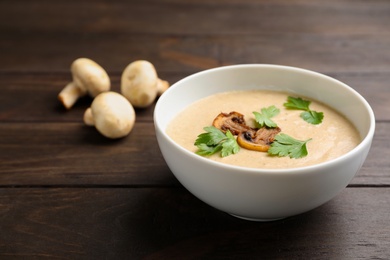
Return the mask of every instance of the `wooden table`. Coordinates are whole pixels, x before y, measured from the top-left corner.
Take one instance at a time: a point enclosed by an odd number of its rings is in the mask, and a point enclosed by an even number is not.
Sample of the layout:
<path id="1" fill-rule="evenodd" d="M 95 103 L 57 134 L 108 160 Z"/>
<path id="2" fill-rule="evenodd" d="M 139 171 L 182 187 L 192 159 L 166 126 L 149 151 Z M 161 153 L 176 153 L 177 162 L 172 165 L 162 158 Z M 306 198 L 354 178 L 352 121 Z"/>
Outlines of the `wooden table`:
<path id="1" fill-rule="evenodd" d="M 333 0 L 327 1 L 291 0 L 196 0 L 94 1 L 2 0 L 0 7 L 0 259 L 325 259 L 390 259 L 390 253 L 390 53 L 390 2 L 385 0 Z M 128 137 L 118 140 L 108 140 L 82 123 L 82 115 L 93 99 L 86 97 L 81 99 L 67 112 L 57 100 L 57 94 L 72 78 L 68 67 L 77 57 L 88 57 L 102 65 L 110 75 L 113 91 L 119 91 L 121 73 L 130 62 L 140 59 L 149 60 L 156 66 L 159 76 L 171 83 L 198 71 L 223 65 L 250 63 L 267 63 L 295 66 L 320 72 L 345 82 L 362 94 L 371 104 L 376 115 L 377 127 L 371 151 L 361 170 L 347 188 L 335 198 L 321 207 L 301 215 L 274 222 L 251 222 L 238 219 L 212 208 L 197 199 L 179 184 L 165 163 L 157 146 L 152 118 L 154 106 L 137 110 L 136 126 Z"/>

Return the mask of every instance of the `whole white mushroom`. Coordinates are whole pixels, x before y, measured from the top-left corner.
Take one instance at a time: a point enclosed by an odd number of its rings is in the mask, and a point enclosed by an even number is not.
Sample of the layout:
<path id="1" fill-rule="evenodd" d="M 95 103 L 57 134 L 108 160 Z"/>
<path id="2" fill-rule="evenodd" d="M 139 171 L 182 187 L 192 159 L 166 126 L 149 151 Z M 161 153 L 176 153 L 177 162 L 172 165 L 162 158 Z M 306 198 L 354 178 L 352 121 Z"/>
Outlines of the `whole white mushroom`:
<path id="1" fill-rule="evenodd" d="M 71 70 L 73 81 L 67 84 L 61 92 L 59 93 L 58 98 L 65 107 L 65 108 L 69 109 L 73 106 L 77 99 L 88 94 L 93 97 L 95 97 L 99 94 L 106 91 L 110 90 L 111 83 L 108 75 L 104 69 L 98 64 L 94 61 L 90 59 L 86 58 L 77 58 L 71 65 Z"/>
<path id="2" fill-rule="evenodd" d="M 130 102 L 133 106 L 139 108 L 143 108 L 147 107 L 153 103 L 157 96 L 162 94 L 169 86 L 169 82 L 159 79 L 155 68 L 151 62 L 144 60 L 138 60 L 129 64 L 125 69 L 122 74 L 121 81 L 121 92 Z"/>
<path id="3" fill-rule="evenodd" d="M 84 121 L 86 125 L 93 126 L 103 135 L 108 138 L 113 138 L 111 139 L 120 138 L 126 136 L 130 133 L 134 126 L 136 115 L 133 107 L 127 99 L 121 95 L 115 92 L 110 91 L 108 92 L 104 92 L 96 96 L 91 105 L 91 107 L 86 110 L 84 114 Z"/>

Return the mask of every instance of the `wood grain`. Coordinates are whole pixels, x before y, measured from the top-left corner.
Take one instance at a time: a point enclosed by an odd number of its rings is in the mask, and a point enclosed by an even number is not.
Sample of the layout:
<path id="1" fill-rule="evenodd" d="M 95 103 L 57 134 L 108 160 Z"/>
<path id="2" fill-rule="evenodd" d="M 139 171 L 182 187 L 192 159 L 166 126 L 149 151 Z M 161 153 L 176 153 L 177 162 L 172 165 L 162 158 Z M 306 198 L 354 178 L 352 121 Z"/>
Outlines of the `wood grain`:
<path id="1" fill-rule="evenodd" d="M 0 51 L 3 55 L 0 65 L 0 71 L 8 72 L 21 71 L 31 71 L 35 72 L 46 71 L 68 73 L 71 62 L 78 57 L 87 57 L 93 59 L 105 68 L 110 73 L 121 73 L 130 62 L 139 59 L 150 60 L 160 73 L 171 72 L 185 72 L 187 75 L 198 71 L 224 65 L 247 63 L 267 63 L 294 66 L 317 71 L 323 73 L 337 73 L 344 72 L 351 73 L 378 72 L 387 73 L 390 69 L 389 61 L 390 53 L 382 51 L 390 45 L 390 34 L 386 33 L 374 35 L 335 35 L 304 33 L 278 33 L 274 32 L 248 36 L 224 35 L 217 35 L 213 36 L 203 35 L 191 37 L 172 35 L 146 35 L 93 33 L 86 36 L 79 34 L 72 34 L 40 33 L 30 32 L 23 34 L 11 35 L 9 39 L 0 40 Z"/>
<path id="2" fill-rule="evenodd" d="M 348 0 L 338 1 L 252 1 L 110 1 L 89 1 L 81 3 L 77 1 L 58 1 L 54 2 L 43 0 L 33 2 L 25 1 L 4 1 L 0 2 L 0 31 L 2 35 L 0 42 L 0 51 L 2 58 L 0 65 L 0 71 L 67 71 L 73 59 L 84 56 L 94 59 L 109 71 L 121 72 L 129 62 L 138 59 L 147 59 L 153 62 L 160 71 L 183 71 L 192 72 L 222 65 L 242 63 L 269 63 L 296 66 L 327 73 L 336 72 L 389 72 L 389 54 L 385 50 L 390 42 L 390 31 L 388 27 L 390 20 L 388 2 L 379 0 L 369 2 Z"/>
<path id="3" fill-rule="evenodd" d="M 386 259 L 390 253 L 390 247 L 387 200 L 390 195 L 390 189 L 362 188 L 348 188 L 330 202 L 308 213 L 274 222 L 251 222 L 241 220 L 207 206 L 181 188 L 100 189 L 53 189 L 26 188 L 22 189 L 0 189 L 0 216 L 3 224 L 0 236 L 0 258 L 96 259 L 235 259 L 240 258 L 251 259 L 260 257 L 270 259 L 302 258 L 309 259 L 332 259 L 336 258 L 349 259 L 355 258 L 366 259 L 373 257 L 380 259 Z"/>
<path id="4" fill-rule="evenodd" d="M 169 0 L 159 1 L 131 1 L 129 5 L 128 1 L 86 1 L 82 3 L 78 1 L 65 1 L 55 2 L 44 0 L 31 2 L 27 0 L 15 2 L 9 1 L 2 1 L 1 8 L 7 10 L 2 17 L 0 30 L 18 31 L 21 27 L 27 31 L 44 32 L 56 31 L 60 33 L 72 31 L 82 33 L 88 32 L 95 33 L 119 33 L 164 34 L 196 35 L 203 34 L 253 34 L 265 32 L 302 33 L 327 33 L 340 34 L 349 33 L 359 34 L 366 33 L 371 34 L 389 30 L 386 24 L 390 19 L 388 15 L 390 9 L 386 1 L 370 1 L 370 5 L 364 1 L 328 1 L 324 4 L 321 0 L 311 1 L 241 1 L 237 0 L 231 1 L 173 1 Z M 73 19 L 69 19 L 70 14 Z M 52 23 L 47 23 L 48 19 Z"/>
<path id="5" fill-rule="evenodd" d="M 3 152 L 0 156 L 1 185 L 98 185 L 172 185 L 176 182 L 161 155 L 154 132 L 154 125 L 150 123 L 137 123 L 130 135 L 123 139 L 115 140 L 108 139 L 99 134 L 94 128 L 87 127 L 81 123 L 68 123 L 54 124 L 48 123 L 26 124 L 2 124 L 2 130 L 0 134 L 0 148 Z"/>
<path id="6" fill-rule="evenodd" d="M 389 144 L 390 118 L 390 2 L 385 0 L 312 0 L 112 0 L 61 0 L 55 1 L 1 0 L 0 8 L 0 259 L 386 259 L 390 256 L 389 224 L 390 182 Z M 95 129 L 83 126 L 82 115 L 93 99 L 89 97 L 81 98 L 71 110 L 66 111 L 57 100 L 58 92 L 71 80 L 70 63 L 78 57 L 87 57 L 96 61 L 106 69 L 111 79 L 113 91 L 119 92 L 121 73 L 130 62 L 139 59 L 150 60 L 155 66 L 159 76 L 172 84 L 189 75 L 207 69 L 231 64 L 264 63 L 294 66 L 320 72 L 342 81 L 357 91 L 371 104 L 376 117 L 377 127 L 371 150 L 362 168 L 347 188 L 333 200 L 310 212 L 275 222 L 259 223 L 240 220 L 207 206 L 184 189 L 169 170 L 157 146 L 153 122 L 154 105 L 146 109 L 136 109 L 137 120 L 134 130 L 128 137 L 118 140 L 106 140 Z"/>

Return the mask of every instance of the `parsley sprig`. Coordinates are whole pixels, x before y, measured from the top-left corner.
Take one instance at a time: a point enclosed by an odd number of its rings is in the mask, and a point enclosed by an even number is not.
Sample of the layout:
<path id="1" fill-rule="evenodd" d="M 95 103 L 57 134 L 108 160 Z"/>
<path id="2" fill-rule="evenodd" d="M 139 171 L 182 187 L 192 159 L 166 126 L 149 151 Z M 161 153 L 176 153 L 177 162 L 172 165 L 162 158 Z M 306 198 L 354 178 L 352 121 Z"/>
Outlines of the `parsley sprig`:
<path id="1" fill-rule="evenodd" d="M 223 158 L 232 154 L 236 154 L 241 149 L 237 142 L 232 133 L 228 130 L 226 134 L 214 126 L 210 126 L 203 129 L 207 132 L 199 135 L 198 136 L 194 144 L 198 147 L 198 151 L 196 153 L 203 156 L 209 156 L 216 153 L 220 151 Z"/>
<path id="2" fill-rule="evenodd" d="M 273 105 L 267 108 L 263 108 L 261 109 L 261 113 L 257 112 L 253 112 L 254 116 L 255 114 L 255 119 L 257 123 L 258 123 L 260 127 L 264 127 L 265 126 L 271 128 L 277 127 L 277 125 L 273 120 L 272 122 L 271 118 L 279 114 L 280 110 Z"/>
<path id="3" fill-rule="evenodd" d="M 282 133 L 275 136 L 274 142 L 270 145 L 268 152 L 270 155 L 274 155 L 282 157 L 289 156 L 290 158 L 294 158 L 296 159 L 301 158 L 307 156 L 308 153 L 306 145 L 311 139 L 307 139 L 309 140 L 301 141 L 296 139 L 286 134 Z"/>
<path id="4" fill-rule="evenodd" d="M 305 110 L 300 115 L 301 118 L 307 122 L 315 125 L 321 123 L 324 117 L 323 112 L 318 112 L 310 109 L 309 106 L 311 102 L 312 101 L 304 100 L 300 97 L 296 98 L 289 96 L 288 97 L 287 102 L 283 104 L 285 107 L 290 109 Z"/>

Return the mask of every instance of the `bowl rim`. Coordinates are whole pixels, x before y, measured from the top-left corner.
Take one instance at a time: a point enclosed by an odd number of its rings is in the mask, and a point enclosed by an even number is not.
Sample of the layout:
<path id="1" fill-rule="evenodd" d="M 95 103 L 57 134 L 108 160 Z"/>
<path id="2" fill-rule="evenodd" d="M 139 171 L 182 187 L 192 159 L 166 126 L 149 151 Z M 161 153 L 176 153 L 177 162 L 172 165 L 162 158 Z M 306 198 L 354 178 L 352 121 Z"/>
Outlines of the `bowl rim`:
<path id="1" fill-rule="evenodd" d="M 297 174 L 316 171 L 326 167 L 331 167 L 336 165 L 345 160 L 348 160 L 366 147 L 370 148 L 375 131 L 376 122 L 374 113 L 370 105 L 362 95 L 350 86 L 330 76 L 314 71 L 297 67 L 283 65 L 269 64 L 237 64 L 235 65 L 228 65 L 204 70 L 194 73 L 183 78 L 176 82 L 168 88 L 164 94 L 160 96 L 156 103 L 153 114 L 153 119 L 156 131 L 159 131 L 162 136 L 172 145 L 186 155 L 207 165 L 218 167 L 221 167 L 226 170 L 234 170 L 242 172 L 257 174 L 281 174 L 285 173 L 292 174 Z M 213 160 L 190 151 L 178 144 L 166 133 L 166 129 L 162 129 L 157 117 L 158 110 L 164 101 L 165 97 L 172 91 L 186 81 L 204 74 L 212 73 L 216 71 L 234 69 L 238 68 L 270 68 L 287 70 L 300 72 L 301 73 L 306 73 L 332 81 L 340 85 L 348 90 L 357 97 L 366 109 L 369 115 L 370 125 L 366 135 L 362 139 L 358 145 L 346 153 L 336 158 L 327 161 L 312 165 L 289 168 L 257 168 L 233 165 Z"/>

